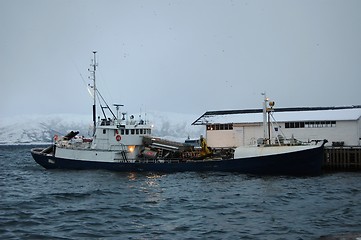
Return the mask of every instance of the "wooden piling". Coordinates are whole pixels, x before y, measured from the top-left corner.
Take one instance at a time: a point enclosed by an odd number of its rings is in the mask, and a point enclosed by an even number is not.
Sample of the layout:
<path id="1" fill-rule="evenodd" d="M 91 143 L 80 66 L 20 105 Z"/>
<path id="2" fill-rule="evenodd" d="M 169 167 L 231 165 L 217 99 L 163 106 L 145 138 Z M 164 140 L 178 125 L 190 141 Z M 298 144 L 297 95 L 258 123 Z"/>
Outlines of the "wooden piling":
<path id="1" fill-rule="evenodd" d="M 327 171 L 357 171 L 361 170 L 361 146 L 347 146 L 343 147 L 325 147 L 324 156 L 323 169 Z"/>

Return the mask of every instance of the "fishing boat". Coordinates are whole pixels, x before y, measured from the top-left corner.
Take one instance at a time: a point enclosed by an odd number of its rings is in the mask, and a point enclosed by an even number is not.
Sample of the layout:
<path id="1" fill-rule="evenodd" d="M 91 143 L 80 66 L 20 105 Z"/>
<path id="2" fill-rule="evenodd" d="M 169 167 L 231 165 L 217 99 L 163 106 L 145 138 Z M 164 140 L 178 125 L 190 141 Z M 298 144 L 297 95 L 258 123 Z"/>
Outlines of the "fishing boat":
<path id="1" fill-rule="evenodd" d="M 236 172 L 259 175 L 320 175 L 323 158 L 323 148 L 327 140 L 319 140 L 306 143 L 297 142 L 293 139 L 289 140 L 277 138 L 276 142 L 272 143 L 270 139 L 270 119 L 272 115 L 274 103 L 268 100 L 265 95 L 263 106 L 264 122 L 264 136 L 256 146 L 249 146 L 217 149 L 208 147 L 205 139 L 202 137 L 193 144 L 172 141 L 152 136 L 152 127 L 145 118 L 136 119 L 133 115 L 122 113 L 119 118 L 119 108 L 124 106 L 116 103 L 115 106 L 118 114 L 114 114 L 108 104 L 101 106 L 104 118 L 96 117 L 97 96 L 101 96 L 96 86 L 96 51 L 93 58 L 91 73 L 93 83 L 92 87 L 93 93 L 93 134 L 91 138 L 78 137 L 78 131 L 72 131 L 64 136 L 55 136 L 53 144 L 46 148 L 35 148 L 31 150 L 32 156 L 38 164 L 47 169 L 72 169 L 76 170 L 93 169 L 101 169 L 125 172 L 161 172 L 166 173 L 192 171 L 209 171 Z M 109 112 L 111 117 L 108 117 L 105 110 Z"/>

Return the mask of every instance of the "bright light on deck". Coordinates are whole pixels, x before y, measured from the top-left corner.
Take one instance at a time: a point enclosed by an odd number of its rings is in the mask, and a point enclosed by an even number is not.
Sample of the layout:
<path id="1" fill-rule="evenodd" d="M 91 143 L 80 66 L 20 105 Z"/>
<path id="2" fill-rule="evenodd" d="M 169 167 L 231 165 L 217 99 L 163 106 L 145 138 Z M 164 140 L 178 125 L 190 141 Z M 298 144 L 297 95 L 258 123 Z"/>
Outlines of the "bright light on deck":
<path id="1" fill-rule="evenodd" d="M 131 153 L 134 152 L 135 146 L 128 146 L 129 153 L 130 151 Z"/>

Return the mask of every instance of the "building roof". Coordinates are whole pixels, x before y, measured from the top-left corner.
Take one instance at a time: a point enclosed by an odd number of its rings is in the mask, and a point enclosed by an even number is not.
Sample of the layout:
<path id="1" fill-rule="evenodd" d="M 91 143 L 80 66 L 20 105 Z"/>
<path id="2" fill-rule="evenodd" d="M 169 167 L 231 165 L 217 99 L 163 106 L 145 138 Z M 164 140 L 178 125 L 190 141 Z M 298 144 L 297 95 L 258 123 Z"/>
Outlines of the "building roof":
<path id="1" fill-rule="evenodd" d="M 277 122 L 307 121 L 329 121 L 352 120 L 358 120 L 361 116 L 361 105 L 357 105 L 355 106 L 331 107 L 309 107 L 287 108 L 275 108 L 273 116 Z M 259 123 L 263 122 L 263 118 L 262 109 L 247 109 L 245 110 L 234 110 L 212 111 L 208 111 L 205 113 L 192 123 L 192 125 L 223 124 L 232 123 Z"/>

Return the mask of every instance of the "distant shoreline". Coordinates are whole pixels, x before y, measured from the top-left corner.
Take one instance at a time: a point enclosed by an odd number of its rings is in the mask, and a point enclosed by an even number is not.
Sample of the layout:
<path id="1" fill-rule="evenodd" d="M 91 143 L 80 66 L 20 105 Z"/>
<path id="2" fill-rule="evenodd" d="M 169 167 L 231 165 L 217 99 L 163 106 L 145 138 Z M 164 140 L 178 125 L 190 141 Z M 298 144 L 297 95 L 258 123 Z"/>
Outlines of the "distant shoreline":
<path id="1" fill-rule="evenodd" d="M 25 142 L 27 143 L 21 142 L 16 142 L 14 143 L 0 143 L 0 147 L 3 146 L 31 146 L 48 145 L 53 143 L 51 142 Z"/>

